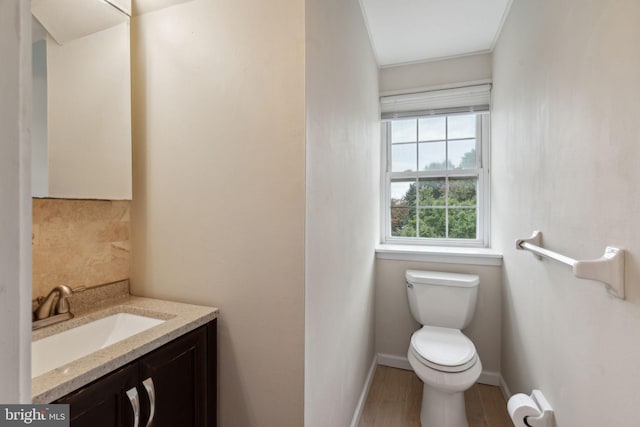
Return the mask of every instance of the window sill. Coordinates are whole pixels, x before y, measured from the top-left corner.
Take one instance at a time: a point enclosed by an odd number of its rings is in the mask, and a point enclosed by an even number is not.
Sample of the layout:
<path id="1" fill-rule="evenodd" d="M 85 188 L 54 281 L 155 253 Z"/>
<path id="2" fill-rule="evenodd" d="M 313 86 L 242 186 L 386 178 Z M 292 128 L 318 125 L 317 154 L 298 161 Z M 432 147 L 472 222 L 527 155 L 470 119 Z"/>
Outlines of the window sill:
<path id="1" fill-rule="evenodd" d="M 453 247 L 431 246 L 421 246 L 390 244 L 379 244 L 376 248 L 376 259 L 428 262 L 439 263 L 464 264 L 473 265 L 498 266 L 502 266 L 502 254 L 495 250 L 486 248 Z"/>

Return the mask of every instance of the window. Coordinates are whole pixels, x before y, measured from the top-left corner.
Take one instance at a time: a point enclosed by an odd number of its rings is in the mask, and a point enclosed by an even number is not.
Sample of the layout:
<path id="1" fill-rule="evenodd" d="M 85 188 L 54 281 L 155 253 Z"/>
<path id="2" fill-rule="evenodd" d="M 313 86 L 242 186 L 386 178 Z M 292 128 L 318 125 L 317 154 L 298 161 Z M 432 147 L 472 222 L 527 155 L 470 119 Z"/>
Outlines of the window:
<path id="1" fill-rule="evenodd" d="M 488 190 L 489 120 L 488 107 L 475 111 L 476 107 L 429 110 L 427 114 L 408 114 L 404 116 L 394 111 L 394 117 L 383 121 L 382 131 L 385 150 L 384 180 L 385 188 L 383 209 L 385 243 L 410 243 L 461 246 L 486 246 L 488 242 Z"/>

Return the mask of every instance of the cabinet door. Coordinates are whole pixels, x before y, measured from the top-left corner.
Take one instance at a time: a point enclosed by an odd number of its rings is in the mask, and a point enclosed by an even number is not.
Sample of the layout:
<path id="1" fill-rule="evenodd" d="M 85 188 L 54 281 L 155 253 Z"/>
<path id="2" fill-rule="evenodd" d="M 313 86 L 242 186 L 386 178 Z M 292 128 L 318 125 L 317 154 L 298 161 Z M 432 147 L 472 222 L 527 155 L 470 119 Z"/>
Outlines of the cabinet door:
<path id="1" fill-rule="evenodd" d="M 152 427 L 202 427 L 206 425 L 207 419 L 207 339 L 206 328 L 202 327 L 182 337 L 175 340 L 144 357 L 140 361 L 140 378 L 142 382 L 152 378 L 155 398 Z M 144 420 L 149 418 L 151 410 L 150 400 L 146 393 L 142 391 L 142 397 Z"/>
<path id="2" fill-rule="evenodd" d="M 60 399 L 55 403 L 70 404 L 71 427 L 130 427 L 134 425 L 132 405 L 127 396 L 126 392 L 138 384 L 138 364 L 134 363 L 126 366 Z"/>

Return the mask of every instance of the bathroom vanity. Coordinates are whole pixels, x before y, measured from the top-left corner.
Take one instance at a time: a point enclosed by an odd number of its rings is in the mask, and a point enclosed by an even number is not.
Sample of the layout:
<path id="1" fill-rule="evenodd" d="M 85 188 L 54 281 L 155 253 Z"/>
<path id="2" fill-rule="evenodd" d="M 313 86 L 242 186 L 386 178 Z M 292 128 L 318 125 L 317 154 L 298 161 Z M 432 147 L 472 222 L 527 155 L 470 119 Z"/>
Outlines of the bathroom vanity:
<path id="1" fill-rule="evenodd" d="M 199 426 L 214 427 L 216 423 L 216 366 L 215 362 L 216 346 L 216 319 L 206 325 L 184 335 L 150 353 L 58 400 L 54 403 L 71 404 L 71 425 L 75 427 L 84 427 L 109 426 L 113 427 L 144 426 L 165 427 L 186 426 Z M 137 415 L 138 423 L 134 422 Z"/>
<path id="2" fill-rule="evenodd" d="M 217 309 L 209 307 L 131 296 L 126 293 L 106 303 L 102 296 L 99 308 L 77 313 L 73 319 L 34 331 L 32 345 L 32 389 L 33 403 L 70 403 L 71 427 L 150 427 L 215 427 L 217 422 Z M 154 324 L 141 331 L 132 330 L 127 321 L 137 319 L 156 320 Z M 104 292 L 104 288 L 82 292 L 82 298 L 95 298 L 91 293 Z M 79 296 L 77 307 L 83 306 Z M 112 325 L 103 325 L 113 318 Z M 71 298 L 70 302 L 73 310 L 74 302 Z M 103 333 L 106 339 L 98 338 Z"/>

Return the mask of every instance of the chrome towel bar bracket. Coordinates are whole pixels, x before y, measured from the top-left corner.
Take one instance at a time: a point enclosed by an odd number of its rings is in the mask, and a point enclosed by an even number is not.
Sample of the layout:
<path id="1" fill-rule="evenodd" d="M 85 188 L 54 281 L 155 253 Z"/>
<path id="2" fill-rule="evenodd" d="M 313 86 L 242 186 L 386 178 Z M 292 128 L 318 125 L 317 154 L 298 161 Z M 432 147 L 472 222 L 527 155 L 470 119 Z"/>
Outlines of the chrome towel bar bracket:
<path id="1" fill-rule="evenodd" d="M 542 235 L 541 231 L 534 231 L 531 237 L 527 239 L 520 239 L 516 240 L 516 250 L 527 250 L 535 254 L 538 259 L 544 257 L 563 263 L 572 267 L 574 275 L 579 278 L 599 281 L 605 284 L 609 293 L 618 298 L 625 299 L 624 280 L 624 258 L 625 253 L 624 249 L 606 246 L 604 255 L 597 259 L 580 261 L 557 253 L 541 247 Z"/>

